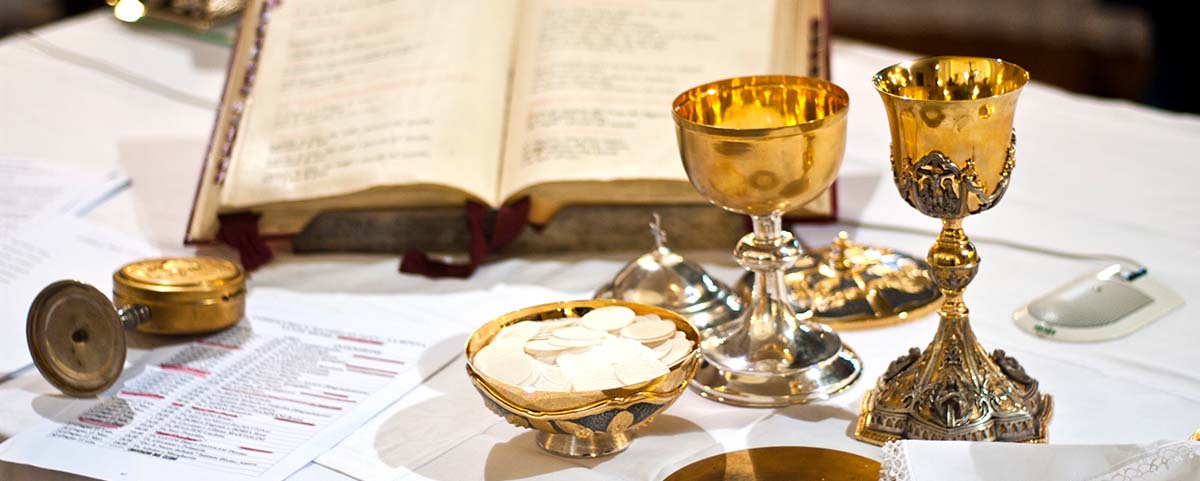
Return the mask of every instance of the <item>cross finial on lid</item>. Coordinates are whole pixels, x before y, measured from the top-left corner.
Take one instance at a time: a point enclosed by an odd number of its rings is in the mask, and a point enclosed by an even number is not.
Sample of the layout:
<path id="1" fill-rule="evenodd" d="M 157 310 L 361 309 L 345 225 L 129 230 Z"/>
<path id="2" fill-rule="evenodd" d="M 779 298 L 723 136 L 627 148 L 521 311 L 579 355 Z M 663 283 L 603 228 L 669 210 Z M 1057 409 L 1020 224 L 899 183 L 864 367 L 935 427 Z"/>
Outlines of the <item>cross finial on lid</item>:
<path id="1" fill-rule="evenodd" d="M 660 215 L 657 212 L 652 214 L 653 220 L 649 225 L 652 235 L 654 236 L 656 249 L 661 249 L 665 247 L 667 236 L 666 232 L 662 228 Z"/>

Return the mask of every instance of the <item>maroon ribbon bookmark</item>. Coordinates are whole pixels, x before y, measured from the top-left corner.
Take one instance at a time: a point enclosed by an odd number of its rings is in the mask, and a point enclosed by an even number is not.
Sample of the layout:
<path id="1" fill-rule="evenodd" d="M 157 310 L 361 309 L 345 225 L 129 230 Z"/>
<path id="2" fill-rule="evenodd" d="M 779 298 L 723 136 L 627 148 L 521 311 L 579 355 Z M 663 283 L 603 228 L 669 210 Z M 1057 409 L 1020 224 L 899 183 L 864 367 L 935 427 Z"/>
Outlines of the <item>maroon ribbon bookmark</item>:
<path id="1" fill-rule="evenodd" d="M 466 205 L 468 236 L 468 264 L 453 264 L 433 260 L 424 252 L 417 249 L 411 249 L 405 253 L 400 266 L 400 272 L 418 274 L 433 278 L 465 278 L 471 276 L 488 255 L 503 248 L 517 238 L 527 225 L 530 206 L 529 198 L 525 198 L 514 204 L 500 208 L 497 212 L 490 240 L 486 235 L 483 226 L 487 208 L 481 204 L 470 202 Z"/>
<path id="2" fill-rule="evenodd" d="M 247 271 L 252 271 L 265 264 L 273 258 L 273 252 L 259 233 L 258 225 L 259 215 L 251 212 L 219 215 L 219 229 L 216 235 L 216 239 L 232 247 L 238 251 L 243 268 Z"/>

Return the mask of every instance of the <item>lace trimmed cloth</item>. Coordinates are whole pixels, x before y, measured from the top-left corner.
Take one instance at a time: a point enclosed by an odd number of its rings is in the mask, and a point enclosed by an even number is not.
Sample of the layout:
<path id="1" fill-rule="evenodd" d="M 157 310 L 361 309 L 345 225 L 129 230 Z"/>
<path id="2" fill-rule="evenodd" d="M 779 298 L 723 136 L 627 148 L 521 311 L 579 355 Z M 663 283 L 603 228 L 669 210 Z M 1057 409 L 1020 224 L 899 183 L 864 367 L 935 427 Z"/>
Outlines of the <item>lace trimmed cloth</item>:
<path id="1" fill-rule="evenodd" d="M 1134 445 L 1043 445 L 1000 443 L 980 443 L 907 440 L 887 443 L 884 448 L 879 481 L 1200 481 L 1200 441 L 1165 441 Z"/>

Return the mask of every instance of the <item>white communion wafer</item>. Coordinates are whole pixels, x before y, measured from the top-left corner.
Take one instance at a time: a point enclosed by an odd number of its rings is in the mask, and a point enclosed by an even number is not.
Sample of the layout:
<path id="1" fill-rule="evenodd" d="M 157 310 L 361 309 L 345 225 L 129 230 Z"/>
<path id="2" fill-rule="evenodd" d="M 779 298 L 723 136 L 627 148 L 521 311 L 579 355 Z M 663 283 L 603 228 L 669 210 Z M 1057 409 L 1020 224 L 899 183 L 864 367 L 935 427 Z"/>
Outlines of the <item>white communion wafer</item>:
<path id="1" fill-rule="evenodd" d="M 674 322 L 658 320 L 659 321 L 649 321 L 634 323 L 622 329 L 620 333 L 623 337 L 639 340 L 639 341 L 661 339 L 661 338 L 673 336 L 676 329 Z"/>
<path id="2" fill-rule="evenodd" d="M 618 380 L 624 385 L 630 385 L 644 382 L 669 373 L 669 370 L 663 362 L 656 360 L 637 359 L 618 363 L 614 368 Z"/>
<path id="3" fill-rule="evenodd" d="M 538 322 L 539 326 L 540 332 L 550 333 L 557 329 L 578 325 L 579 321 L 577 318 L 565 318 L 567 319 L 555 320 L 549 320 Z"/>
<path id="4" fill-rule="evenodd" d="M 479 372 L 504 383 L 549 392 L 589 391 L 613 389 L 644 382 L 669 373 L 668 367 L 692 352 L 693 344 L 671 321 L 663 320 L 656 315 L 639 316 L 629 309 L 618 305 L 590 310 L 584 317 L 518 322 L 505 327 L 471 361 Z"/>
<path id="5" fill-rule="evenodd" d="M 480 350 L 473 358 L 474 366 L 487 375 L 507 384 L 514 385 L 520 385 L 528 381 L 536 374 L 534 370 L 534 361 L 529 355 L 525 354 L 519 345 L 507 343 L 492 343 Z"/>
<path id="6" fill-rule="evenodd" d="M 528 340 L 538 333 L 539 327 L 537 322 L 529 321 L 522 321 L 505 327 L 496 335 L 496 339 L 515 339 L 523 342 Z"/>
<path id="7" fill-rule="evenodd" d="M 580 322 L 582 326 L 590 329 L 604 331 L 611 331 L 618 330 L 630 324 L 636 316 L 633 310 L 623 306 L 608 306 L 592 310 L 582 316 Z"/>
<path id="8" fill-rule="evenodd" d="M 580 368 L 587 363 L 583 352 L 575 353 L 567 352 L 559 355 L 555 363 L 569 375 Z"/>
<path id="9" fill-rule="evenodd" d="M 560 367 L 554 365 L 543 363 L 536 364 L 539 375 L 533 386 L 541 391 L 562 392 L 568 392 L 571 388 L 571 384 L 570 380 L 564 373 Z"/>
<path id="10" fill-rule="evenodd" d="M 580 326 L 571 326 L 553 331 L 553 337 L 561 339 L 578 340 L 602 339 L 608 336 L 607 332 L 590 329 Z"/>
<path id="11" fill-rule="evenodd" d="M 588 366 L 573 372 L 566 370 L 563 371 L 571 374 L 571 380 L 573 391 L 588 391 L 620 388 L 623 384 L 618 378 L 612 366 L 606 365 L 604 366 Z"/>
<path id="12" fill-rule="evenodd" d="M 640 340 L 638 341 L 650 348 L 654 348 L 666 343 L 673 338 L 669 335 L 657 338 L 651 339 L 646 339 Z"/>
<path id="13" fill-rule="evenodd" d="M 522 351 L 525 341 L 514 338 L 495 338 L 491 342 L 479 351 L 482 352 L 486 350 L 495 351 Z"/>
<path id="14" fill-rule="evenodd" d="M 566 348 L 586 348 L 600 344 L 603 340 L 603 338 L 591 339 L 564 339 L 553 337 L 545 341 L 546 342 Z"/>
<path id="15" fill-rule="evenodd" d="M 672 345 L 667 355 L 663 356 L 661 360 L 665 365 L 669 366 L 674 364 L 691 352 L 693 345 L 691 341 L 686 339 L 681 340 L 677 339 L 674 339 L 666 344 Z"/>
<path id="16" fill-rule="evenodd" d="M 544 355 L 561 352 L 571 347 L 552 343 L 548 340 L 532 340 L 524 344 L 524 349 L 526 353 L 536 356 Z"/>
<path id="17" fill-rule="evenodd" d="M 641 343 L 635 340 L 625 338 L 613 337 L 605 340 L 600 344 L 591 349 L 588 353 L 590 357 L 608 362 L 610 364 L 615 364 L 622 361 L 634 359 L 653 359 L 655 360 L 659 358 L 652 350 Z"/>
<path id="18" fill-rule="evenodd" d="M 659 359 L 661 359 L 669 354 L 674 343 L 675 339 L 673 338 L 670 342 L 666 342 L 652 348 L 652 350 Z"/>

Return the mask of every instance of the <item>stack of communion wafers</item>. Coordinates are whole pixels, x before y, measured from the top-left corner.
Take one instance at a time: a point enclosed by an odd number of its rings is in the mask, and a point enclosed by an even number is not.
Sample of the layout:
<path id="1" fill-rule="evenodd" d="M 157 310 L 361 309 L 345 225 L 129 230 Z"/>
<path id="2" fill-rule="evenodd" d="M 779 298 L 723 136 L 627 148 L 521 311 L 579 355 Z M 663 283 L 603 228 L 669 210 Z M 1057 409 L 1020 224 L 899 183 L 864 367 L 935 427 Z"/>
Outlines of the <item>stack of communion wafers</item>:
<path id="1" fill-rule="evenodd" d="M 595 309 L 578 318 L 538 321 L 523 321 L 504 327 L 489 343 L 475 354 L 472 361 L 475 368 L 487 376 L 510 385 L 552 392 L 588 391 L 618 388 L 645 382 L 668 373 L 668 367 L 679 361 L 692 351 L 693 343 L 671 322 L 652 315 L 637 316 L 629 307 L 611 306 Z"/>

